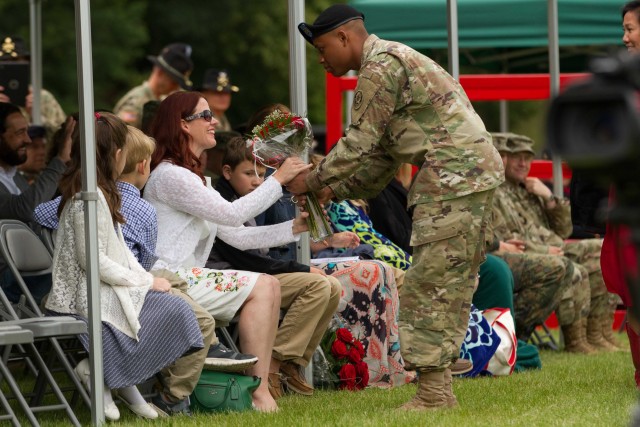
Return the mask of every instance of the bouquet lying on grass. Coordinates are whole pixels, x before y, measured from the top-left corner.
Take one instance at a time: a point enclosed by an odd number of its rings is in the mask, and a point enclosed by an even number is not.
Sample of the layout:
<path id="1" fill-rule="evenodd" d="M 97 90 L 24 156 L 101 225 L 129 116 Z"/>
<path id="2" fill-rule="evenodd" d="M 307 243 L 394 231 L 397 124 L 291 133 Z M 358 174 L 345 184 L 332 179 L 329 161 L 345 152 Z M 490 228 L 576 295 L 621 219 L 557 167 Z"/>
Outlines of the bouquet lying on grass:
<path id="1" fill-rule="evenodd" d="M 328 331 L 321 344 L 325 356 L 331 368 L 332 373 L 337 376 L 338 385 L 338 389 L 358 390 L 363 389 L 368 385 L 369 379 L 369 372 L 367 363 L 363 359 L 365 353 L 364 348 L 361 342 L 353 337 L 352 333 L 347 328 L 339 328 L 332 332 Z"/>
<path id="2" fill-rule="evenodd" d="M 253 154 L 255 159 L 266 167 L 277 168 L 287 158 L 293 156 L 303 157 L 310 147 L 313 139 L 310 125 L 307 119 L 288 113 L 275 110 L 264 119 L 263 123 L 255 127 L 252 131 Z M 309 214 L 307 221 L 311 239 L 316 242 L 322 241 L 332 234 L 332 230 L 325 217 L 323 209 L 313 192 L 306 193 L 307 202 L 306 209 Z"/>

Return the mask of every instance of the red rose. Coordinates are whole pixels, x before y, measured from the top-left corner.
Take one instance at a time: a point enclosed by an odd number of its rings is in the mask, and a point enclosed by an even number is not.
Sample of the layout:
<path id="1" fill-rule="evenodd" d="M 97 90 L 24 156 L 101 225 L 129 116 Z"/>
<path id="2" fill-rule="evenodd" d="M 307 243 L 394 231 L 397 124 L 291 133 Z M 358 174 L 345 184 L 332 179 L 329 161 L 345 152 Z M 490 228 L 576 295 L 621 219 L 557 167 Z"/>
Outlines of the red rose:
<path id="1" fill-rule="evenodd" d="M 345 388 L 351 390 L 355 390 L 356 386 L 356 369 L 354 365 L 348 363 L 343 366 L 338 373 L 338 375 L 341 381 L 340 390 Z"/>
<path id="2" fill-rule="evenodd" d="M 356 347 L 353 345 L 349 347 L 348 353 L 348 357 L 351 362 L 355 363 L 359 362 L 363 359 L 362 358 L 359 352 Z"/>
<path id="3" fill-rule="evenodd" d="M 331 352 L 333 356 L 339 359 L 341 358 L 345 358 L 349 355 L 349 351 L 345 343 L 337 339 L 333 342 L 333 343 L 331 347 Z"/>
<path id="4" fill-rule="evenodd" d="M 336 330 L 336 337 L 344 342 L 348 343 L 352 343 L 354 339 L 353 336 L 349 330 L 345 328 L 340 328 Z"/>
<path id="5" fill-rule="evenodd" d="M 365 351 L 363 346 L 361 342 L 356 340 L 354 343 L 354 345 L 356 348 L 361 358 L 363 358 L 365 355 Z"/>
<path id="6" fill-rule="evenodd" d="M 369 379 L 369 375 L 368 366 L 365 361 L 361 361 L 357 363 L 356 362 L 355 366 L 357 381 L 356 385 L 358 389 L 363 389 L 368 385 Z"/>
<path id="7" fill-rule="evenodd" d="M 292 119 L 292 122 L 296 128 L 303 128 L 305 125 L 304 120 L 298 117 Z"/>

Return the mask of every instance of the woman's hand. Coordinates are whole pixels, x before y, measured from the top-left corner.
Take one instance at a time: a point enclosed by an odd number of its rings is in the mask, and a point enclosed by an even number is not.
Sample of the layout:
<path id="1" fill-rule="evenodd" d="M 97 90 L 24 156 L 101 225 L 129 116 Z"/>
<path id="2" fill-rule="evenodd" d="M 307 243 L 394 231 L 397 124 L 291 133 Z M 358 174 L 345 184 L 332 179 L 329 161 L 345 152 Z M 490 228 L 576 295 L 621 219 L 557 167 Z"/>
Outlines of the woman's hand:
<path id="1" fill-rule="evenodd" d="M 76 120 L 72 116 L 68 116 L 65 122 L 64 139 L 63 143 L 58 147 L 58 157 L 65 163 L 69 162 L 71 157 L 71 151 L 73 142 L 72 137 L 74 131 L 77 124 Z"/>
<path id="2" fill-rule="evenodd" d="M 152 288 L 151 289 L 158 292 L 167 292 L 171 289 L 171 285 L 169 281 L 167 279 L 158 277 L 154 277 L 153 282 Z"/>
<path id="3" fill-rule="evenodd" d="M 336 248 L 356 248 L 360 244 L 360 240 L 358 235 L 352 232 L 338 232 L 340 233 L 335 233 L 329 237 L 326 241 L 329 246 Z"/>
<path id="4" fill-rule="evenodd" d="M 300 215 L 293 220 L 292 231 L 293 234 L 295 235 L 303 232 L 308 231 L 308 225 L 306 219 L 309 215 L 307 212 L 301 212 Z"/>
<path id="5" fill-rule="evenodd" d="M 312 166 L 311 164 L 307 164 L 301 159 L 297 157 L 290 157 L 285 160 L 277 171 L 272 175 L 275 179 L 279 181 L 281 185 L 285 185 L 295 178 L 300 174 L 304 177 Z"/>

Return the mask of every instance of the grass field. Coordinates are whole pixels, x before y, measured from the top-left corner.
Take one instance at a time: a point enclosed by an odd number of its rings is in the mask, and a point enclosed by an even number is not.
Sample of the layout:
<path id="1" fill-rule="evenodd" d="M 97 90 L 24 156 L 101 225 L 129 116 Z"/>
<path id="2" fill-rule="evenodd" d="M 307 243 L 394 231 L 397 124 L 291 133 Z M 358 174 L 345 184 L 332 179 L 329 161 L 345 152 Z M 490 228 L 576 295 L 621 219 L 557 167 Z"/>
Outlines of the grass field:
<path id="1" fill-rule="evenodd" d="M 420 413 L 407 413 L 395 409 L 415 394 L 415 385 L 409 385 L 389 390 L 369 389 L 358 392 L 317 391 L 313 397 L 306 397 L 288 395 L 279 401 L 281 409 L 277 414 L 263 414 L 252 412 L 237 414 L 196 414 L 193 418 L 176 417 L 153 421 L 145 421 L 137 418 L 121 405 L 122 418 L 116 424 L 124 426 L 262 426 L 268 427 L 297 426 L 487 426 L 629 426 L 631 410 L 638 399 L 634 385 L 632 363 L 628 352 L 604 353 L 588 356 L 567 354 L 559 352 L 543 351 L 541 355 L 543 366 L 542 370 L 515 374 L 509 377 L 458 379 L 454 380 L 454 390 L 460 403 L 458 409 Z M 43 426 L 66 425 L 66 420 L 59 414 L 40 414 L 39 419 Z M 75 411 L 83 424 L 90 424 L 90 412 L 83 407 Z M 619 336 L 622 341 L 627 336 Z"/>

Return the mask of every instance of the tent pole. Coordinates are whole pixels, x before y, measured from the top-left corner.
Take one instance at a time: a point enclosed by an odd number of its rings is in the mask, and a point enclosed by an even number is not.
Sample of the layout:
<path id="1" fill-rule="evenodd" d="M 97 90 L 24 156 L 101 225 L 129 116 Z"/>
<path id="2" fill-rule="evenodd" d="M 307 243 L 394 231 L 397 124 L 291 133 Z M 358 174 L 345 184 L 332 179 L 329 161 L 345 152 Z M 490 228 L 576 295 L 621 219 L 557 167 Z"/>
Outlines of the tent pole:
<path id="1" fill-rule="evenodd" d="M 290 104 L 292 112 L 299 115 L 306 116 L 308 112 L 307 101 L 306 54 L 305 39 L 298 34 L 297 25 L 304 21 L 304 0 L 288 0 L 288 22 L 289 44 L 289 64 L 290 78 L 289 82 L 290 98 Z M 310 249 L 308 233 L 304 233 L 297 246 L 297 258 L 298 262 L 309 265 L 310 257 Z M 307 155 L 306 161 L 310 160 Z"/>
<path id="2" fill-rule="evenodd" d="M 559 94 L 559 76 L 560 72 L 559 55 L 559 42 L 558 19 L 558 9 L 557 0 L 548 0 L 548 26 L 549 58 L 550 88 L 550 99 Z M 557 156 L 553 154 L 553 191 L 555 196 L 559 197 L 563 197 L 563 181 L 561 159 Z"/>
<path id="3" fill-rule="evenodd" d="M 459 46 L 458 23 L 458 19 L 457 0 L 447 0 L 447 16 L 448 50 L 448 62 L 449 72 L 453 77 L 454 79 L 459 80 L 460 71 L 459 70 Z"/>
<path id="4" fill-rule="evenodd" d="M 299 115 L 306 116 L 308 112 L 307 97 L 306 54 L 306 42 L 302 36 L 298 32 L 297 25 L 304 21 L 305 11 L 304 0 L 288 0 L 288 23 L 289 45 L 289 61 L 290 79 L 289 83 L 290 95 L 290 103 L 292 112 Z M 310 254 L 309 233 L 306 232 L 302 234 L 297 246 L 297 261 L 303 264 L 310 265 Z M 305 377 L 313 384 L 313 373 L 312 362 L 305 368 Z M 304 160 L 308 162 L 310 157 L 306 154 Z M 300 214 L 299 208 L 296 206 L 296 215 Z"/>
<path id="5" fill-rule="evenodd" d="M 96 169 L 95 132 L 92 60 L 90 0 L 75 0 L 75 15 L 78 81 L 80 121 L 79 119 L 82 162 L 82 191 L 79 197 L 84 201 L 85 211 L 85 239 L 87 258 L 87 288 L 89 311 L 90 360 L 91 372 L 91 421 L 93 425 L 99 426 L 104 423 L 103 378 L 100 289 L 98 258 L 97 205 L 98 199 Z"/>
<path id="6" fill-rule="evenodd" d="M 31 74 L 31 84 L 33 96 L 33 101 L 31 115 L 31 123 L 38 125 L 42 124 L 41 107 L 42 71 L 42 53 L 41 42 L 42 38 L 41 15 L 41 0 L 29 0 L 30 10 L 30 44 L 31 58 L 30 62 Z"/>

